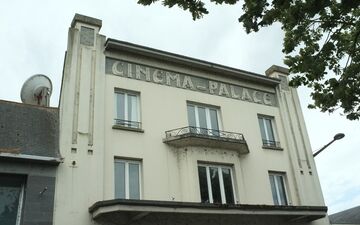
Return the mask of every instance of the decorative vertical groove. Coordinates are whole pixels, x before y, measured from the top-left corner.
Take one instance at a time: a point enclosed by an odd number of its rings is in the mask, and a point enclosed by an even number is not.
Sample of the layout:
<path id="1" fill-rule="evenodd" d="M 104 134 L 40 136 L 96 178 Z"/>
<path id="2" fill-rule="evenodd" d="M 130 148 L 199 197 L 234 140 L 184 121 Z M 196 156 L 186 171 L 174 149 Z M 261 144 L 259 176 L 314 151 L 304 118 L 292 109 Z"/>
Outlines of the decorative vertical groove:
<path id="1" fill-rule="evenodd" d="M 80 79 L 81 71 L 82 53 L 82 48 L 79 48 L 79 56 L 77 59 L 76 72 L 75 91 L 74 102 L 73 121 L 72 140 L 72 144 L 77 144 L 78 125 L 78 118 L 79 106 L 80 88 Z"/>
<path id="2" fill-rule="evenodd" d="M 305 139 L 303 133 L 303 128 L 300 123 L 300 118 L 299 111 L 297 110 L 302 110 L 297 108 L 297 104 L 295 104 L 294 105 L 296 116 L 296 120 L 298 128 L 299 126 L 300 131 L 301 141 L 303 146 L 303 150 L 306 158 L 306 162 L 309 169 L 311 169 L 311 165 L 309 159 L 305 142 Z M 295 100 L 293 93 L 292 95 L 292 99 L 294 103 L 295 103 L 296 99 Z"/>
<path id="3" fill-rule="evenodd" d="M 94 122 L 94 111 L 95 91 L 95 83 L 96 63 L 96 50 L 94 50 L 92 51 L 91 62 L 91 75 L 90 88 L 89 107 L 89 127 L 88 142 L 88 146 L 93 146 L 93 142 Z"/>
<path id="4" fill-rule="evenodd" d="M 295 152 L 297 159 L 295 163 L 294 160 L 292 153 L 290 151 L 290 144 L 288 138 L 285 138 L 285 145 L 288 150 L 288 156 L 290 161 L 292 165 L 290 169 L 294 179 L 295 187 L 295 193 L 298 203 L 296 203 L 300 205 L 302 204 L 302 200 L 299 188 L 299 182 L 300 182 L 297 175 L 297 169 L 295 169 L 295 164 L 296 162 L 301 169 L 301 163 L 299 159 L 298 154 Z M 285 98 L 285 95 L 281 93 L 283 90 L 279 87 L 277 87 L 277 96 L 278 104 L 279 108 L 283 108 L 283 110 L 280 109 L 280 113 L 282 122 L 282 127 L 285 132 L 286 132 L 285 123 L 286 125 L 285 118 L 286 117 L 288 117 L 285 112 L 285 105 L 283 100 L 281 99 Z M 292 199 L 292 203 L 294 203 L 294 199 Z"/>
<path id="5" fill-rule="evenodd" d="M 295 150 L 296 154 L 299 167 L 302 168 L 302 165 L 299 153 L 299 151 L 296 141 L 294 129 L 292 123 L 290 123 L 291 136 L 294 142 Z M 287 100 L 286 94 L 283 93 L 284 97 L 283 98 L 285 102 L 285 106 L 287 115 L 289 120 L 291 120 L 291 116 L 289 110 L 289 104 Z"/>

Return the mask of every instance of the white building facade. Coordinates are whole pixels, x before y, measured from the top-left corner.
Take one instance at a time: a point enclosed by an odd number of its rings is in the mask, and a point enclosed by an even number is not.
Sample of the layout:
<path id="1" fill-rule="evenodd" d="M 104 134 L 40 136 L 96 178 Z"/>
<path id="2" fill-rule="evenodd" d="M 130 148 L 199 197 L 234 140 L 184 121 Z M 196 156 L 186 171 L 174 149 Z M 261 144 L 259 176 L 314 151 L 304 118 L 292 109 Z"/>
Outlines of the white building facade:
<path id="1" fill-rule="evenodd" d="M 69 30 L 68 46 L 65 59 L 60 100 L 60 152 L 65 161 L 57 168 L 54 225 L 121 224 L 328 224 L 324 202 L 310 145 L 296 90 L 288 86 L 288 70 L 277 66 L 269 67 L 265 76 L 150 48 L 107 38 L 99 33 L 102 24 L 101 20 L 76 14 Z"/>

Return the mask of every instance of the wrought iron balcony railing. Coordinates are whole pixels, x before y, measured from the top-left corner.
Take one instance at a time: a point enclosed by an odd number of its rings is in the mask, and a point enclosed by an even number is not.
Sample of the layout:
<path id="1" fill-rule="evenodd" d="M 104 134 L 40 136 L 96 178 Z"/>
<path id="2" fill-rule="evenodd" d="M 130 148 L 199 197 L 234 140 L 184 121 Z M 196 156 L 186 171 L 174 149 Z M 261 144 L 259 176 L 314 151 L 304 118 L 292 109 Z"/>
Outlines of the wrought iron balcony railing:
<path id="1" fill-rule="evenodd" d="M 195 134 L 203 136 L 217 137 L 233 139 L 238 140 L 244 140 L 244 138 L 243 134 L 239 133 L 225 131 L 219 130 L 210 129 L 198 127 L 190 126 L 186 126 L 188 127 L 184 127 L 171 130 L 165 132 L 166 136 L 166 138 L 183 135 L 186 134 Z"/>
<path id="2" fill-rule="evenodd" d="M 263 146 L 266 147 L 281 148 L 280 143 L 280 142 L 272 140 L 264 140 L 263 138 L 262 143 L 263 141 Z"/>
<path id="3" fill-rule="evenodd" d="M 127 127 L 131 128 L 140 129 L 141 129 L 141 122 L 136 121 L 132 121 L 120 119 L 115 118 L 114 121 L 115 124 L 113 125 Z"/>
<path id="4" fill-rule="evenodd" d="M 166 137 L 163 142 L 176 147 L 197 146 L 225 149 L 236 150 L 242 153 L 247 153 L 249 152 L 244 136 L 240 133 L 224 131 L 191 126 L 186 126 L 188 127 L 184 127 L 171 130 L 165 132 Z"/>

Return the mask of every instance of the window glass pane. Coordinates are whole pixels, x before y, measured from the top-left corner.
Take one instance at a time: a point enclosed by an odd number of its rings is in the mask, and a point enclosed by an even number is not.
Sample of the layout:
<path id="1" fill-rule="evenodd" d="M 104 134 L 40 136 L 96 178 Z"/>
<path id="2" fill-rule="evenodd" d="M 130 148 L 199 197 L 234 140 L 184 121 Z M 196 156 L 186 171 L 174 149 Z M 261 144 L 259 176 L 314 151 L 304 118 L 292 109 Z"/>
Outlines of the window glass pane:
<path id="1" fill-rule="evenodd" d="M 125 199 L 125 163 L 123 162 L 115 162 L 115 198 L 118 198 Z"/>
<path id="2" fill-rule="evenodd" d="M 129 198 L 132 199 L 140 199 L 140 192 L 139 175 L 139 164 L 129 163 Z"/>
<path id="3" fill-rule="evenodd" d="M 198 107 L 198 111 L 199 125 L 201 134 L 206 134 L 206 135 L 208 134 L 207 127 L 208 129 L 206 115 L 206 111 L 204 107 Z M 203 129 L 200 128 L 205 128 Z"/>
<path id="4" fill-rule="evenodd" d="M 210 167 L 210 176 L 213 199 L 213 203 L 222 203 L 221 196 L 220 185 L 219 181 L 218 168 L 214 167 Z"/>
<path id="5" fill-rule="evenodd" d="M 279 205 L 278 197 L 277 196 L 277 192 L 275 184 L 275 180 L 274 175 L 269 175 L 270 182 L 271 186 L 272 195 L 273 199 L 275 205 Z"/>
<path id="6" fill-rule="evenodd" d="M 138 108 L 137 97 L 136 95 L 132 95 L 128 94 L 128 116 L 129 126 L 134 127 L 139 127 L 138 120 Z"/>
<path id="7" fill-rule="evenodd" d="M 274 142 L 275 140 L 272 126 L 271 119 L 264 119 L 266 125 L 267 133 L 267 140 L 271 142 L 268 144 L 274 144 Z"/>
<path id="8" fill-rule="evenodd" d="M 220 133 L 216 130 L 219 130 L 218 121 L 217 114 L 217 110 L 213 109 L 208 110 L 210 111 L 210 118 L 211 124 L 212 130 L 213 128 L 212 134 L 218 136 L 219 134 Z"/>
<path id="9" fill-rule="evenodd" d="M 204 107 L 198 107 L 198 112 L 199 122 L 199 126 L 202 128 L 207 128 L 206 117 L 206 112 Z"/>
<path id="10" fill-rule="evenodd" d="M 264 123 L 264 119 L 262 118 L 258 118 L 260 128 L 261 134 L 261 135 L 263 142 L 267 140 L 265 130 Z"/>
<path id="11" fill-rule="evenodd" d="M 279 198 L 280 202 L 278 203 L 281 205 L 287 205 L 287 202 L 285 189 L 284 184 L 284 180 L 283 176 L 279 175 L 277 177 L 276 175 L 277 184 L 279 191 L 279 196 L 280 194 Z"/>
<path id="12" fill-rule="evenodd" d="M 209 197 L 208 189 L 207 178 L 206 171 L 206 167 L 200 166 L 199 165 L 198 170 L 199 180 L 200 186 L 201 202 L 205 203 L 209 203 L 210 202 Z"/>
<path id="13" fill-rule="evenodd" d="M 222 172 L 224 188 L 226 200 L 226 203 L 230 203 L 230 204 L 234 203 L 234 198 L 232 182 L 231 175 L 231 170 L 228 168 L 222 168 Z"/>
<path id="14" fill-rule="evenodd" d="M 218 123 L 217 114 L 217 110 L 213 109 L 210 109 L 210 117 L 211 125 L 212 129 L 217 130 L 219 130 Z"/>
<path id="15" fill-rule="evenodd" d="M 197 127 L 196 126 L 195 110 L 195 107 L 191 105 L 188 105 L 187 108 L 188 114 L 188 118 L 189 126 Z"/>
<path id="16" fill-rule="evenodd" d="M 3 225 L 12 225 L 16 224 L 17 218 L 18 217 L 19 201 L 21 193 L 21 182 L 20 180 L 5 176 L 0 176 L 0 224 Z"/>
<path id="17" fill-rule="evenodd" d="M 125 104 L 125 95 L 122 93 L 116 93 L 116 104 L 117 110 L 116 119 L 125 120 L 125 108 L 124 110 Z M 118 121 L 117 123 L 121 125 L 123 124 L 123 121 Z"/>

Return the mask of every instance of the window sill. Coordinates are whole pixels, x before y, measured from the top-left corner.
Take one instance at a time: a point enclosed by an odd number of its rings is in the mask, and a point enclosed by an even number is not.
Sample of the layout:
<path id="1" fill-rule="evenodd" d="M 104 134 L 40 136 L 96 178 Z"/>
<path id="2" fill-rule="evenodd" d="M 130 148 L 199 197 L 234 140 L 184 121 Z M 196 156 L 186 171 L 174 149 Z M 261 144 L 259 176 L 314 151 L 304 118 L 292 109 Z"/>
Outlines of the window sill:
<path id="1" fill-rule="evenodd" d="M 265 149 L 274 150 L 279 151 L 283 151 L 284 149 L 280 147 L 273 146 L 269 146 L 263 145 L 262 148 Z"/>
<path id="2" fill-rule="evenodd" d="M 112 128 L 113 129 L 123 130 L 135 132 L 142 133 L 144 133 L 144 130 L 140 128 L 135 128 L 129 127 L 118 125 L 113 125 Z"/>

